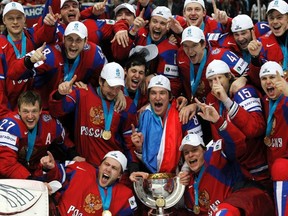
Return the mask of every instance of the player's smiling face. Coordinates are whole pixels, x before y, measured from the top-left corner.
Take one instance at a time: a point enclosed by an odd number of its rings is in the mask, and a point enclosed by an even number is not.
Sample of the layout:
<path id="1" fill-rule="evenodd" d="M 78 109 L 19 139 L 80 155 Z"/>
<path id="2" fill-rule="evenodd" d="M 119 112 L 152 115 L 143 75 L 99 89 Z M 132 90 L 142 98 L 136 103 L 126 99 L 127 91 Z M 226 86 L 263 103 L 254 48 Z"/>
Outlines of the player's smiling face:
<path id="1" fill-rule="evenodd" d="M 129 91 L 136 92 L 136 91 L 140 86 L 144 80 L 145 78 L 145 65 L 136 65 L 129 68 L 127 72 L 125 69 L 126 78 L 125 76 L 125 85 Z"/>
<path id="2" fill-rule="evenodd" d="M 200 27 L 206 14 L 206 9 L 205 11 L 201 4 L 197 3 L 198 2 L 194 2 L 192 3 L 188 3 L 183 12 L 184 17 L 185 17 L 188 24 L 190 27 L 190 25 Z"/>
<path id="3" fill-rule="evenodd" d="M 70 22 L 75 21 L 79 21 L 80 17 L 79 3 L 78 3 L 74 1 L 65 1 L 60 11 L 62 13 L 60 14 L 62 22 L 68 25 Z"/>
<path id="4" fill-rule="evenodd" d="M 168 23 L 167 19 L 164 18 L 159 16 L 152 16 L 149 25 L 149 33 L 153 41 L 157 41 L 161 40 L 164 35 L 166 35 L 166 34 L 168 30 L 167 23 Z"/>
<path id="5" fill-rule="evenodd" d="M 281 94 L 281 92 L 276 88 L 274 83 L 276 82 L 276 75 L 265 75 L 260 78 L 262 88 L 268 97 L 272 99 L 272 100 L 276 100 Z"/>
<path id="6" fill-rule="evenodd" d="M 104 160 L 99 167 L 99 171 L 98 176 L 99 183 L 101 187 L 106 187 L 114 183 L 121 175 L 121 164 L 116 160 L 112 158 L 108 157 L 104 159 Z"/>
<path id="7" fill-rule="evenodd" d="M 197 147 L 189 145 L 185 145 L 183 148 L 183 155 L 186 162 L 192 171 L 195 173 L 199 172 L 201 168 L 204 164 L 204 154 L 205 150 L 200 146 L 202 145 L 195 146 Z"/>
<path id="8" fill-rule="evenodd" d="M 19 108 L 18 112 L 21 117 L 22 120 L 29 130 L 33 129 L 35 127 L 39 120 L 42 110 L 39 105 L 39 103 L 37 100 L 34 105 L 31 103 L 28 104 L 26 103 L 21 104 L 20 108 Z"/>
<path id="9" fill-rule="evenodd" d="M 274 35 L 278 37 L 283 35 L 286 31 L 288 28 L 288 14 L 282 14 L 278 11 L 276 10 L 272 10 L 272 12 L 269 12 L 268 16 L 268 20 L 269 26 Z"/>
<path id="10" fill-rule="evenodd" d="M 74 33 L 73 33 L 64 37 L 64 43 L 66 55 L 68 59 L 75 59 L 81 52 L 84 48 L 86 42 L 86 38 L 84 39 L 83 39 L 78 35 Z"/>
<path id="11" fill-rule="evenodd" d="M 233 36 L 237 44 L 241 50 L 247 50 L 247 47 L 250 42 L 252 39 L 252 35 L 250 30 L 242 30 L 244 31 L 235 32 L 234 31 Z"/>
<path id="12" fill-rule="evenodd" d="M 149 92 L 149 101 L 156 115 L 157 115 L 163 118 L 164 116 L 165 118 L 166 111 L 167 111 L 170 99 L 170 95 L 168 90 L 164 88 L 160 87 L 152 87 Z"/>
<path id="13" fill-rule="evenodd" d="M 4 16 L 3 21 L 6 26 L 8 33 L 14 35 L 21 34 L 25 25 L 26 18 L 25 17 L 22 12 L 15 10 L 13 10 L 9 12 Z"/>
<path id="14" fill-rule="evenodd" d="M 205 43 L 197 43 L 190 41 L 185 41 L 182 43 L 183 49 L 185 53 L 188 57 L 192 63 L 193 64 L 197 64 L 201 62 L 203 58 L 204 54 L 205 47 Z"/>

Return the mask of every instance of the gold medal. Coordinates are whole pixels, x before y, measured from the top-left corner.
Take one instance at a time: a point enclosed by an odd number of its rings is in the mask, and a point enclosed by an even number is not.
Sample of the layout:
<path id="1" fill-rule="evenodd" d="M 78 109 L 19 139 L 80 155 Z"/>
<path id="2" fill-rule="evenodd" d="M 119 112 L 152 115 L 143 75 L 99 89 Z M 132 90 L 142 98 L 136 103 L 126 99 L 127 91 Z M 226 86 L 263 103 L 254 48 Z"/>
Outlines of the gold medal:
<path id="1" fill-rule="evenodd" d="M 264 140 L 265 146 L 266 144 L 269 148 L 271 146 L 272 142 L 271 143 L 271 138 L 270 138 L 267 136 L 265 136 Z"/>
<path id="2" fill-rule="evenodd" d="M 194 214 L 198 214 L 196 215 L 200 214 L 200 206 L 196 205 L 194 205 L 193 210 Z"/>
<path id="3" fill-rule="evenodd" d="M 112 214 L 109 210 L 105 210 L 102 212 L 102 216 L 112 216 Z"/>
<path id="4" fill-rule="evenodd" d="M 111 137 L 111 131 L 108 131 L 104 130 L 102 134 L 103 139 L 105 140 L 109 140 Z"/>

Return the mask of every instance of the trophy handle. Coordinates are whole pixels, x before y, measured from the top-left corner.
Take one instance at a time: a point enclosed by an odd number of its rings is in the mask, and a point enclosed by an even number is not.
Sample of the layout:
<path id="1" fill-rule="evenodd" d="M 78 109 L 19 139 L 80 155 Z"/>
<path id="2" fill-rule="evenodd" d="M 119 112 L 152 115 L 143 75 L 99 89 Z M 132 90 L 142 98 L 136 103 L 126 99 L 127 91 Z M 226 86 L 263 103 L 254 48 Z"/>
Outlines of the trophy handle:
<path id="1" fill-rule="evenodd" d="M 165 209 L 169 208 L 175 205 L 181 199 L 183 195 L 185 190 L 185 186 L 180 183 L 180 177 L 176 176 L 174 178 L 174 188 L 175 188 L 171 194 L 165 199 L 166 203 L 165 207 L 163 208 Z"/>
<path id="2" fill-rule="evenodd" d="M 133 183 L 134 191 L 135 191 L 137 196 L 141 201 L 143 204 L 151 208 L 156 209 L 156 202 L 153 197 L 151 197 L 145 193 L 143 185 L 143 178 L 139 177 L 138 177 L 136 182 Z"/>

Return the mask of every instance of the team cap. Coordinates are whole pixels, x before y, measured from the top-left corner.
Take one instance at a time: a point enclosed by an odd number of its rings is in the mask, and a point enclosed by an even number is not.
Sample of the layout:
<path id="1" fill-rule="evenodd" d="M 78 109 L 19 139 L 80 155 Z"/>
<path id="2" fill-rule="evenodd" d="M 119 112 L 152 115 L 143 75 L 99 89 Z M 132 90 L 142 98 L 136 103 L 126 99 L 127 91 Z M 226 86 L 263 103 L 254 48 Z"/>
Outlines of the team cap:
<path id="1" fill-rule="evenodd" d="M 127 3 L 123 3 L 119 5 L 114 9 L 115 14 L 116 14 L 120 11 L 118 10 L 124 9 L 128 9 L 132 14 L 133 12 L 134 16 L 136 16 L 136 12 L 135 9 L 131 4 Z"/>
<path id="2" fill-rule="evenodd" d="M 113 87 L 114 86 L 120 86 L 118 85 L 124 86 L 124 71 L 123 67 L 119 64 L 115 62 L 112 62 L 105 64 L 101 72 L 100 76 L 104 79 L 105 79 L 109 86 Z"/>
<path id="3" fill-rule="evenodd" d="M 168 20 L 171 16 L 172 18 L 172 14 L 170 9 L 164 6 L 159 6 L 155 8 L 152 12 L 151 17 L 155 16 L 159 16 L 164 18 Z"/>
<path id="4" fill-rule="evenodd" d="M 8 2 L 10 3 L 6 4 L 3 10 L 3 17 L 9 12 L 13 10 L 16 10 L 24 14 L 25 17 L 24 7 L 23 9 L 23 7 L 20 3 L 16 2 Z"/>
<path id="5" fill-rule="evenodd" d="M 143 53 L 145 54 L 145 58 L 146 62 L 147 62 L 155 58 L 158 54 L 158 49 L 156 45 L 154 44 L 148 44 L 150 45 L 143 46 L 139 45 L 130 50 L 129 57 L 133 55 L 135 53 Z"/>
<path id="6" fill-rule="evenodd" d="M 207 79 L 212 76 L 218 74 L 222 74 L 229 73 L 231 72 L 229 67 L 225 62 L 221 60 L 216 60 L 216 59 L 214 60 L 208 64 L 206 71 L 206 79 Z"/>
<path id="7" fill-rule="evenodd" d="M 118 161 L 120 164 L 122 168 L 122 171 L 125 171 L 127 167 L 127 159 L 126 157 L 122 152 L 118 151 L 112 151 L 108 152 L 104 157 L 103 160 L 108 157 L 112 158 Z"/>
<path id="8" fill-rule="evenodd" d="M 284 14 L 288 13 L 288 4 L 283 0 L 273 0 L 275 1 L 271 1 L 268 6 L 266 14 L 267 13 L 269 13 L 269 11 L 274 9 L 278 11 L 282 14 Z"/>
<path id="9" fill-rule="evenodd" d="M 252 19 L 247 15 L 245 14 L 242 14 L 238 15 L 232 19 L 232 23 L 231 30 L 233 32 L 237 32 L 253 28 L 253 23 Z"/>
<path id="10" fill-rule="evenodd" d="M 186 145 L 190 145 L 196 147 L 200 145 L 203 145 L 201 146 L 205 147 L 205 145 L 202 138 L 199 135 L 195 134 L 188 134 L 182 139 L 181 146 L 179 147 L 179 151 L 182 151 L 184 146 Z"/>
<path id="11" fill-rule="evenodd" d="M 282 77 L 284 76 L 283 68 L 276 62 L 274 61 L 268 61 L 262 65 L 260 70 L 259 77 L 261 78 L 262 76 L 269 75 L 276 75 L 276 72 L 277 70 Z"/>
<path id="12" fill-rule="evenodd" d="M 81 22 L 77 21 L 72 21 L 74 22 L 70 22 L 67 26 L 64 33 L 64 36 L 70 35 L 70 34 L 74 33 L 76 34 L 83 39 L 87 37 L 88 35 L 87 29 L 85 25 Z"/>
<path id="13" fill-rule="evenodd" d="M 190 26 L 186 28 L 183 31 L 182 35 L 182 39 L 181 43 L 183 43 L 185 41 L 191 41 L 197 43 L 198 43 L 202 40 L 206 41 L 205 40 L 205 37 L 203 31 L 198 27 L 194 26 Z"/>
<path id="14" fill-rule="evenodd" d="M 61 0 L 60 3 L 60 9 L 63 7 L 64 3 L 70 1 L 75 2 L 79 4 L 78 0 Z"/>
<path id="15" fill-rule="evenodd" d="M 184 10 L 185 8 L 187 5 L 187 4 L 192 3 L 199 3 L 205 10 L 205 4 L 203 0 L 185 0 L 184 5 Z"/>
<path id="16" fill-rule="evenodd" d="M 168 78 L 162 75 L 157 75 L 153 77 L 152 77 L 148 86 L 148 90 L 149 89 L 153 87 L 161 87 L 167 89 L 169 91 L 171 91 L 170 82 Z"/>

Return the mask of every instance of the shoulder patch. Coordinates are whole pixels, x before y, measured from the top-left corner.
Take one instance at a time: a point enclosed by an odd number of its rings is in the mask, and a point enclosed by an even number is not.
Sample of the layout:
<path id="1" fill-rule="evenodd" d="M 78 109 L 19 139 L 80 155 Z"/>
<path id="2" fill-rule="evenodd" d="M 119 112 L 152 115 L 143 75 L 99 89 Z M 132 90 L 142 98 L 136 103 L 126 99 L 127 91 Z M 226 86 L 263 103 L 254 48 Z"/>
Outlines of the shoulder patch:
<path id="1" fill-rule="evenodd" d="M 131 209 L 133 209 L 137 207 L 137 204 L 134 196 L 133 196 L 129 198 L 129 201 L 128 199 Z"/>
<path id="2" fill-rule="evenodd" d="M 44 115 L 43 113 L 42 118 L 44 122 L 48 122 L 48 121 L 52 120 L 52 119 L 51 115 L 45 114 Z"/>
<path id="3" fill-rule="evenodd" d="M 222 150 L 222 140 L 218 140 L 214 143 L 213 148 L 213 152 L 216 151 Z"/>
<path id="4" fill-rule="evenodd" d="M 87 43 L 86 43 L 83 49 L 84 51 L 85 49 L 85 51 L 90 49 L 91 46 Z"/>
<path id="5" fill-rule="evenodd" d="M 220 49 L 218 48 L 217 48 L 211 51 L 212 56 L 213 55 L 217 55 L 216 54 L 220 53 Z"/>

